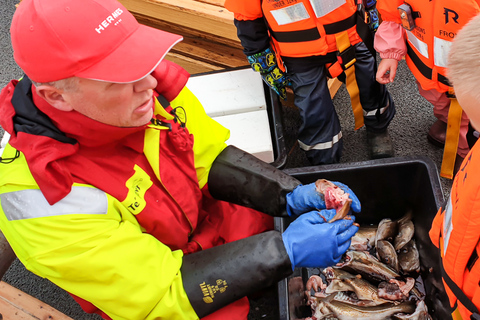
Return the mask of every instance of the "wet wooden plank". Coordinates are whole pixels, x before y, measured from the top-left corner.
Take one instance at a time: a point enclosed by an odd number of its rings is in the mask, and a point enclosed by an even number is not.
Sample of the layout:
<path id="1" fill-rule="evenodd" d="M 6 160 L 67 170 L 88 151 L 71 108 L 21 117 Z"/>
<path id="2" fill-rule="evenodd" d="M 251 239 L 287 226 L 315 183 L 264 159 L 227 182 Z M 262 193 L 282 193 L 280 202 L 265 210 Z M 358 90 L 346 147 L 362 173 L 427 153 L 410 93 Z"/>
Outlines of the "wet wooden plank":
<path id="1" fill-rule="evenodd" d="M 167 54 L 166 59 L 175 63 L 179 65 L 186 70 L 191 74 L 196 74 L 213 71 L 223 70 L 224 68 L 211 64 L 200 61 L 196 59 L 193 59 L 183 55 L 174 53 L 170 52 L 172 53 Z"/>
<path id="2" fill-rule="evenodd" d="M 226 0 L 196 0 L 194 1 L 206 3 L 213 5 L 220 6 L 220 7 L 224 7 L 225 1 Z"/>
<path id="3" fill-rule="evenodd" d="M 233 14 L 221 6 L 203 2 L 188 0 L 119 0 L 128 10 L 134 14 L 139 14 L 152 17 L 156 19 L 198 30 L 204 32 L 220 36 L 231 40 L 238 41 L 236 33 L 236 29 L 233 23 Z"/>
<path id="4" fill-rule="evenodd" d="M 127 9 L 132 12 L 140 23 L 166 31 L 182 35 L 185 39 L 175 46 L 166 57 L 180 65 L 192 74 L 237 67 L 249 65 L 243 53 L 243 49 L 236 34 L 236 29 L 233 23 L 233 14 L 224 9 L 225 0 L 119 0 Z M 337 79 L 332 79 L 327 82 L 331 96 L 335 95 L 341 84 Z"/>
<path id="5" fill-rule="evenodd" d="M 2 281 L 0 284 L 0 313 L 2 316 L 3 320 L 37 320 L 41 319 L 56 320 L 74 320 L 45 303 Z"/>

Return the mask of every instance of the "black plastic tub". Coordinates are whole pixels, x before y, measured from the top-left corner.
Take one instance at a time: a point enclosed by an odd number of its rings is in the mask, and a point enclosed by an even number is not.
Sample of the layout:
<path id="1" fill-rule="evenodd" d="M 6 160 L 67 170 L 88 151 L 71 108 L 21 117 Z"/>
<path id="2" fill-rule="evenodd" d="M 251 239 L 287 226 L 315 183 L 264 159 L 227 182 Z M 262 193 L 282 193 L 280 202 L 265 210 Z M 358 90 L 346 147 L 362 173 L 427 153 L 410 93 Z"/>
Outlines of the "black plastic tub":
<path id="1" fill-rule="evenodd" d="M 420 256 L 421 268 L 420 276 L 424 283 L 426 295 L 425 301 L 433 318 L 439 320 L 451 319 L 450 310 L 447 296 L 444 292 L 439 266 L 439 251 L 431 242 L 428 233 L 433 219 L 438 209 L 443 203 L 443 194 L 437 169 L 434 163 L 427 157 L 401 157 L 351 163 L 289 169 L 284 171 L 300 180 L 304 184 L 313 182 L 320 178 L 324 178 L 333 181 L 339 181 L 346 184 L 353 190 L 360 200 L 362 205 L 362 212 L 356 215 L 356 220 L 360 225 L 377 224 L 383 218 L 398 219 L 408 211 L 412 210 L 415 229 L 415 239 Z M 303 290 L 305 282 L 311 274 L 319 272 L 315 269 L 296 268 L 293 275 L 278 284 L 279 306 L 279 320 L 286 320 L 300 319 L 311 315 L 310 308 L 304 305 Z M 290 222 L 288 219 L 276 218 L 275 228 L 283 232 Z"/>
<path id="2" fill-rule="evenodd" d="M 281 169 L 285 166 L 287 158 L 287 153 L 284 135 L 283 124 L 282 111 L 282 107 L 279 96 L 263 82 L 270 128 L 272 139 L 273 150 L 274 154 L 274 161 L 270 164 L 274 166 L 279 169 Z"/>

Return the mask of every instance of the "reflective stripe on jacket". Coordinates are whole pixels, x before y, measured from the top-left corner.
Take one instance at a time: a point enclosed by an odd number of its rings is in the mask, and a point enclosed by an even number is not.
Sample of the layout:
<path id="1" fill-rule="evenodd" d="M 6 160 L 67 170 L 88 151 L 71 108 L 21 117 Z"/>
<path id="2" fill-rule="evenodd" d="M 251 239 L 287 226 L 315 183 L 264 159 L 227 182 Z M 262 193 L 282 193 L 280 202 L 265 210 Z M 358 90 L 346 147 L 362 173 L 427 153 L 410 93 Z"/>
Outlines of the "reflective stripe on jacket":
<path id="1" fill-rule="evenodd" d="M 475 0 L 462 0 L 458 1 L 444 0 L 433 1 L 427 0 L 378 0 L 377 5 L 378 10 L 383 20 L 401 23 L 400 16 L 397 7 L 404 3 L 410 5 L 415 19 L 415 28 L 411 31 L 407 31 L 407 54 L 406 58 L 407 64 L 417 80 L 421 83 L 422 87 L 426 90 L 434 89 L 440 92 L 444 92 L 448 91 L 450 85 L 446 76 L 447 59 L 451 44 L 457 33 L 466 23 L 480 12 L 479 1 Z"/>
<path id="2" fill-rule="evenodd" d="M 226 0 L 225 8 L 234 13 L 237 20 L 254 20 L 264 16 L 268 24 L 272 41 L 277 51 L 281 56 L 292 57 L 302 57 L 316 55 L 324 55 L 330 52 L 338 51 L 334 34 L 343 31 L 348 30 L 351 46 L 362 40 L 356 31 L 356 5 L 354 0 L 330 0 L 326 2 L 322 0 L 274 1 L 251 0 L 245 1 Z"/>
<path id="3" fill-rule="evenodd" d="M 480 309 L 480 263 L 478 259 L 480 254 L 480 176 L 478 168 L 480 168 L 480 145 L 476 144 L 467 156 L 454 180 L 447 205 L 439 210 L 434 220 L 429 234 L 432 241 L 441 251 L 442 261 L 445 272 L 473 303 L 476 307 Z M 460 302 L 445 282 L 444 283 L 452 308 L 456 302 L 463 319 L 470 319 L 470 313 Z"/>

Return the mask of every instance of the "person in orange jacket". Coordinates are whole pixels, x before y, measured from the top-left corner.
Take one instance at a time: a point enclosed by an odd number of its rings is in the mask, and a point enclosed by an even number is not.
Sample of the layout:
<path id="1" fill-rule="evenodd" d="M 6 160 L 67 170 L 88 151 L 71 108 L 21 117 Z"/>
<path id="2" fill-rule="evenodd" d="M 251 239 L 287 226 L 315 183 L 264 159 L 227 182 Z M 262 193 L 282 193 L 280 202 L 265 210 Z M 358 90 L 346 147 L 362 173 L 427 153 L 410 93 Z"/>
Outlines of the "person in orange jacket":
<path id="1" fill-rule="evenodd" d="M 442 259 L 440 265 L 445 288 L 448 295 L 453 312 L 451 317 L 455 320 L 480 319 L 480 265 L 479 261 L 480 247 L 480 143 L 476 142 L 462 163 L 453 183 L 449 198 L 445 205 L 439 211 L 434 219 L 430 233 L 430 237 L 433 243 L 439 248 Z M 480 14 L 473 19 L 458 33 L 449 53 L 447 75 L 455 90 L 456 96 L 464 111 L 470 119 L 471 124 L 476 130 L 480 130 L 480 57 L 480 39 L 478 35 L 480 28 Z"/>
<path id="2" fill-rule="evenodd" d="M 299 129 L 298 140 L 300 148 L 304 150 L 309 161 L 315 165 L 339 162 L 343 146 L 341 126 L 333 104 L 327 84 L 327 77 L 337 77 L 345 83 L 350 96 L 355 117 L 355 129 L 359 129 L 365 124 L 370 157 L 374 159 L 394 156 L 394 150 L 387 128 L 395 113 L 395 105 L 385 86 L 375 81 L 376 63 L 371 29 L 375 29 L 375 18 L 371 18 L 372 24 L 365 23 L 364 5 L 352 0 L 343 1 L 331 0 L 326 4 L 318 0 L 304 0 L 294 1 L 226 0 L 225 8 L 234 13 L 234 22 L 237 28 L 237 33 L 249 62 L 254 70 L 260 72 L 265 82 L 282 98 L 286 98 L 286 86 L 291 85 L 294 92 L 294 103 L 299 109 L 302 123 Z M 368 12 L 376 12 L 374 8 L 375 1 L 366 1 L 366 7 Z"/>
<path id="3" fill-rule="evenodd" d="M 431 126 L 427 135 L 428 141 L 439 147 L 445 147 L 441 171 L 441 177 L 452 178 L 469 150 L 469 144 L 467 140 L 467 133 L 469 129 L 469 121 L 467 115 L 463 113 L 455 97 L 449 80 L 446 76 L 446 60 L 451 43 L 460 29 L 473 17 L 480 11 L 479 0 L 461 0 L 457 2 L 446 1 L 402 0 L 378 0 L 377 7 L 382 21 L 375 35 L 375 48 L 382 58 L 376 76 L 378 82 L 385 84 L 393 82 L 396 74 L 398 63 L 406 54 L 406 62 L 416 79 L 419 93 L 433 105 L 433 111 L 437 121 Z M 447 122 L 449 128 L 447 132 Z"/>

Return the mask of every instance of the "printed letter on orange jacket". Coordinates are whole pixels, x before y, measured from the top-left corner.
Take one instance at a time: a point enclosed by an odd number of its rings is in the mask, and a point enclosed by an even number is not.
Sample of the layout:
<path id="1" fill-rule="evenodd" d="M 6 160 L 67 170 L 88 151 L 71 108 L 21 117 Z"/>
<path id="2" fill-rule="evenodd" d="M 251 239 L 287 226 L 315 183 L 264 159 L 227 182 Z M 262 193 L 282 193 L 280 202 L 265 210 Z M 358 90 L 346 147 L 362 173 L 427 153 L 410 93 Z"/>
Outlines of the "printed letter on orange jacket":
<path id="1" fill-rule="evenodd" d="M 480 173 L 478 169 L 480 165 L 480 144 L 476 144 L 466 158 L 453 183 L 448 204 L 437 215 L 430 231 L 431 240 L 441 251 L 443 266 L 447 274 L 475 305 L 480 309 L 480 292 L 479 288 L 480 272 L 480 264 L 478 260 L 480 248 L 479 242 L 480 236 Z M 470 313 L 457 299 L 450 288 L 444 283 L 452 308 L 457 301 L 459 310 L 463 319 L 470 319 Z"/>
<path id="2" fill-rule="evenodd" d="M 322 0 L 299 0 L 292 3 L 285 1 L 269 1 L 251 0 L 241 1 L 227 0 L 224 7 L 233 12 L 237 20 L 253 20 L 264 16 L 269 26 L 272 42 L 276 50 L 281 56 L 294 57 L 302 57 L 316 55 L 324 55 L 328 53 L 337 51 L 335 34 L 344 31 L 348 31 L 350 43 L 353 45 L 362 41 L 356 31 L 356 5 L 354 0 L 329 0 L 329 7 L 325 6 Z"/>

